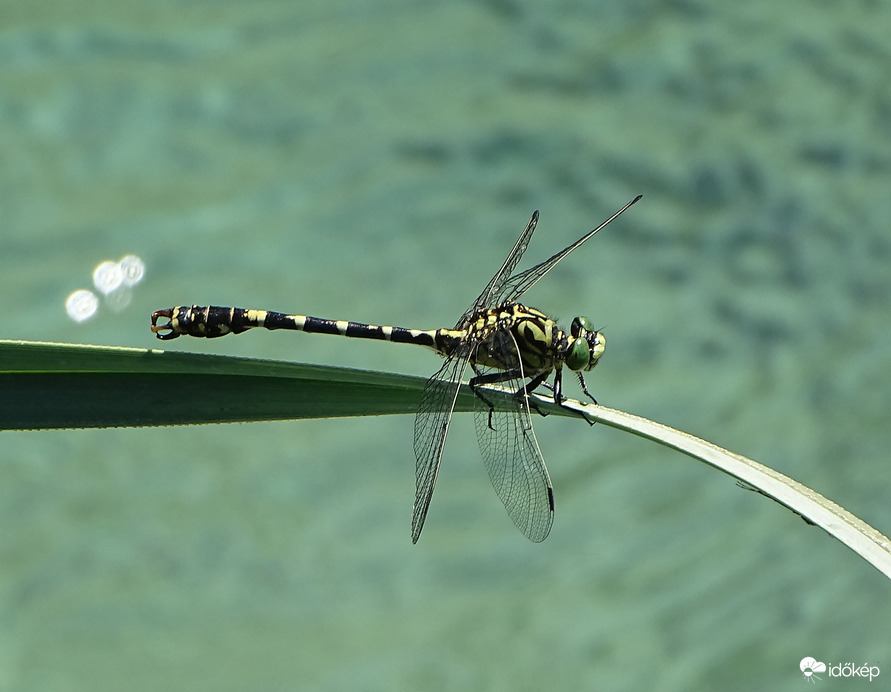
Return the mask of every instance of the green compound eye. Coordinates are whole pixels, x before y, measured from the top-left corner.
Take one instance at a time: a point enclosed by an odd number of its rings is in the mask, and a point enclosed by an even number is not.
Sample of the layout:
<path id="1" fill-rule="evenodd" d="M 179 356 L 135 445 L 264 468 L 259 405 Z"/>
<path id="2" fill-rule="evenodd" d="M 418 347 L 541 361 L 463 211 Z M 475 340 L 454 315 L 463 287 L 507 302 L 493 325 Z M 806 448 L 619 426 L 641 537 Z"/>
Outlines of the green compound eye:
<path id="1" fill-rule="evenodd" d="M 578 371 L 588 367 L 590 359 L 590 348 L 588 342 L 583 338 L 576 338 L 570 349 L 565 362 L 568 368 L 573 371 Z M 576 325 L 574 320 L 573 326 Z"/>
<path id="2" fill-rule="evenodd" d="M 578 316 L 573 319 L 571 326 L 571 334 L 575 337 L 579 337 L 583 331 L 594 331 L 590 321 L 586 317 Z"/>

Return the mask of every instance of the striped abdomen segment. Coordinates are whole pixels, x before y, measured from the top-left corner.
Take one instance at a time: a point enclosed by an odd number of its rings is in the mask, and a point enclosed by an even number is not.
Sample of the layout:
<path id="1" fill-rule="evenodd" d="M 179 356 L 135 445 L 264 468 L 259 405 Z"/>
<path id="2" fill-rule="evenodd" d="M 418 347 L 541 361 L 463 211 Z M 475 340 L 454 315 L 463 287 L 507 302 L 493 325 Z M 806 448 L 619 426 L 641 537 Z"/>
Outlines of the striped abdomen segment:
<path id="1" fill-rule="evenodd" d="M 175 308 L 156 311 L 152 314 L 152 330 L 159 339 L 168 340 L 183 335 L 210 338 L 220 337 L 230 333 L 238 334 L 252 328 L 279 329 L 338 335 L 357 338 L 375 339 L 426 346 L 440 351 L 447 350 L 452 343 L 460 338 L 461 333 L 450 330 L 420 330 L 391 326 L 380 326 L 350 321 L 332 320 L 303 315 L 296 315 L 260 310 L 211 306 L 180 306 Z M 166 324 L 157 324 L 157 320 L 162 317 L 170 319 Z"/>

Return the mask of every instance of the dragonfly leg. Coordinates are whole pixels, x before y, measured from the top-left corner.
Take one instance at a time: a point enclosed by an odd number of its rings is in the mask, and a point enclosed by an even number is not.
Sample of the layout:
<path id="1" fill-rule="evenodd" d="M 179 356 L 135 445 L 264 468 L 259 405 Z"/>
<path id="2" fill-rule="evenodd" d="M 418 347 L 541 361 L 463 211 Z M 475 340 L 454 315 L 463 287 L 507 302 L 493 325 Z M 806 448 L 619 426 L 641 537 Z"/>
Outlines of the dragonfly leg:
<path id="1" fill-rule="evenodd" d="M 493 430 L 492 417 L 495 405 L 476 388 L 482 385 L 493 384 L 509 381 L 522 376 L 522 372 L 518 369 L 482 374 L 474 365 L 475 376 L 469 382 L 469 386 L 476 396 L 480 398 L 489 408 L 488 417 L 488 427 Z M 527 395 L 543 383 L 548 373 L 545 373 L 537 376 L 524 386 L 519 388 L 513 395 L 520 405 L 528 401 L 530 406 L 538 413 L 543 416 L 545 415 Z"/>
<path id="2" fill-rule="evenodd" d="M 528 397 L 534 390 L 543 385 L 550 390 L 550 385 L 545 381 L 549 373 L 545 372 L 535 377 L 527 383 L 523 389 L 524 398 L 528 400 L 530 407 L 543 417 L 546 417 L 548 414 L 540 409 L 536 404 L 534 400 Z"/>
<path id="3" fill-rule="evenodd" d="M 484 374 L 474 364 L 472 365 L 475 375 L 469 382 L 469 386 L 473 392 L 479 399 L 485 403 L 488 408 L 488 419 L 487 424 L 489 428 L 494 431 L 494 427 L 492 424 L 492 417 L 494 410 L 494 404 L 481 393 L 476 387 L 487 384 L 494 384 L 512 379 L 518 374 L 516 371 L 507 371 Z"/>
<path id="4" fill-rule="evenodd" d="M 553 391 L 555 403 L 561 407 L 571 411 L 580 416 L 590 425 L 594 425 L 596 421 L 591 420 L 584 412 L 580 412 L 575 409 L 564 406 L 563 402 L 565 398 L 562 394 L 562 370 L 558 369 L 555 374 L 553 387 L 546 385 Z M 583 393 L 596 404 L 596 400 L 590 394 L 588 391 L 581 373 L 577 373 Z"/>
<path id="5" fill-rule="evenodd" d="M 576 373 L 578 378 L 580 386 L 583 392 L 595 405 L 599 402 L 591 395 L 587 388 L 585 381 L 581 372 L 580 371 Z"/>

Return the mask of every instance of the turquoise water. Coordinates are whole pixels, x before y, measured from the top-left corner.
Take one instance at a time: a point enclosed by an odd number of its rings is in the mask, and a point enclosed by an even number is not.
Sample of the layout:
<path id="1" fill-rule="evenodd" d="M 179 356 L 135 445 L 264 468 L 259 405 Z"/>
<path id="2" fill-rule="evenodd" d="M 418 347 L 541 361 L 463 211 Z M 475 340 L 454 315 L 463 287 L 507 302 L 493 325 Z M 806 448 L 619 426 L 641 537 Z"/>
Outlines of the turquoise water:
<path id="1" fill-rule="evenodd" d="M 410 3 L 92 4 L 0 10 L 0 290 L 6 310 L 0 337 L 154 347 L 147 320 L 151 310 L 183 303 L 233 304 L 424 328 L 452 325 L 485 284 L 536 207 L 542 216 L 526 267 L 562 248 L 640 192 L 645 199 L 528 293 L 528 302 L 563 319 L 586 313 L 609 337 L 609 349 L 588 383 L 600 401 L 697 434 L 759 460 L 824 493 L 886 533 L 891 529 L 889 450 L 891 235 L 890 9 L 881 3 L 646 3 Z M 455 421 L 422 541 L 408 540 L 414 477 L 410 417 L 165 429 L 3 433 L 0 443 L 0 690 L 275 690 L 790 689 L 803 684 L 800 659 L 878 664 L 890 677 L 888 580 L 824 533 L 704 465 L 608 429 L 553 419 L 535 421 L 556 489 L 557 517 L 549 540 L 533 546 L 513 527 L 488 484 L 468 418 Z M 170 348 L 429 374 L 438 360 L 421 349 L 297 334 L 251 334 L 207 343 L 178 340 Z M 128 308 L 75 325 L 63 313 L 65 296 L 88 285 L 94 265 L 131 252 L 149 267 Z M 861 689 L 865 682 L 822 679 L 828 690 Z"/>

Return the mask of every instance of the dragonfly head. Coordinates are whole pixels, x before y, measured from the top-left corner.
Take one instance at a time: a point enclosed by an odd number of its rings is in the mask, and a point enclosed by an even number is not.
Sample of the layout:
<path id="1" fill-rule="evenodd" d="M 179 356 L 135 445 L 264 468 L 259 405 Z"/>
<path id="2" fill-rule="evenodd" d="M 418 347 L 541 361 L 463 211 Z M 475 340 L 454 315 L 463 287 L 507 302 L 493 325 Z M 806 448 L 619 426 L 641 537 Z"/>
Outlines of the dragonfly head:
<path id="1" fill-rule="evenodd" d="M 566 366 L 573 371 L 590 370 L 595 366 L 605 350 L 606 339 L 604 335 L 592 327 L 591 322 L 585 317 L 579 316 L 573 319 L 571 326 L 571 338 L 565 362 Z"/>

